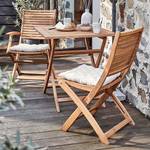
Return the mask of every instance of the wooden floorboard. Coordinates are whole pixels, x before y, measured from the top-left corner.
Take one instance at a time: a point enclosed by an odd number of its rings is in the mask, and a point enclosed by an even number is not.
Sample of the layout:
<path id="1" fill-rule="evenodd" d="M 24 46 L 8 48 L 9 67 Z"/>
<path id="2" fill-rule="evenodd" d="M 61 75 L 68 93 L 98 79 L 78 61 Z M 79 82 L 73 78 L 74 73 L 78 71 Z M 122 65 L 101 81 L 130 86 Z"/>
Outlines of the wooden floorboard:
<path id="1" fill-rule="evenodd" d="M 56 112 L 54 101 L 51 89 L 48 89 L 48 95 L 42 93 L 42 81 L 19 81 L 17 86 L 19 87 L 24 95 L 23 98 L 25 104 L 25 108 L 18 107 L 17 111 L 10 110 L 6 112 L 0 112 L 0 117 L 3 116 L 2 121 L 0 124 L 0 136 L 4 137 L 5 133 L 10 136 L 14 142 L 15 135 L 17 130 L 20 130 L 22 137 L 22 141 L 25 143 L 28 137 L 32 137 L 33 141 L 37 148 L 46 148 L 50 150 L 150 150 L 150 120 L 146 118 L 135 108 L 127 103 L 124 103 L 129 112 L 134 119 L 136 124 L 134 127 L 130 125 L 126 127 L 122 130 L 113 136 L 110 140 L 110 145 L 105 145 L 100 143 L 99 140 L 87 121 L 83 118 L 77 121 L 75 125 L 71 128 L 70 132 L 63 132 L 61 129 L 62 125 L 67 118 L 76 107 L 72 102 L 64 103 L 61 104 L 61 112 L 59 113 Z M 99 110 L 95 117 L 104 130 L 111 128 L 111 126 L 120 121 L 121 117 L 118 111 L 113 105 L 113 103 L 109 102 L 106 107 Z M 81 57 L 71 58 L 71 59 L 67 57 L 66 59 L 62 59 L 54 65 L 58 67 L 58 71 L 62 70 L 69 69 L 76 66 L 82 62 L 87 62 L 87 57 L 83 58 Z M 3 62 L 3 66 L 7 65 L 8 58 L 4 60 L 5 59 L 0 58 L 0 62 Z M 58 94 L 62 95 L 64 93 L 60 88 Z M 12 66 L 11 61 L 9 61 L 10 65 L 9 70 L 11 70 Z M 41 68 L 41 66 L 37 66 L 37 68 Z"/>

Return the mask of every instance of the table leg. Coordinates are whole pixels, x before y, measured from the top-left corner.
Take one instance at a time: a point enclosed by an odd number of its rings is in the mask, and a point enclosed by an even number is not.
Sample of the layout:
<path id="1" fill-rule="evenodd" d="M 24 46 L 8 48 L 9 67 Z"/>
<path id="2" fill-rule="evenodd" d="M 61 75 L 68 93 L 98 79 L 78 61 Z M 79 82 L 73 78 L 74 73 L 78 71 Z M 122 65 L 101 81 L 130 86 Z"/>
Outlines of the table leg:
<path id="1" fill-rule="evenodd" d="M 100 52 L 97 58 L 96 63 L 96 68 L 98 68 L 100 64 L 101 59 L 103 55 L 104 49 L 106 44 L 107 38 L 105 38 L 107 37 L 103 38 L 103 40 L 100 50 Z"/>
<path id="2" fill-rule="evenodd" d="M 94 58 L 94 54 L 90 54 L 92 66 L 95 67 L 96 67 L 95 61 Z M 89 46 L 88 43 L 87 38 L 84 39 L 85 43 L 86 49 L 89 50 Z"/>
<path id="3" fill-rule="evenodd" d="M 54 39 L 50 39 L 49 42 L 49 46 L 51 49 L 49 51 L 49 60 L 47 61 L 49 61 L 48 65 L 48 69 L 46 75 L 44 87 L 43 91 L 45 94 L 48 86 L 49 80 L 49 79 L 51 75 L 52 71 L 52 67 L 54 52 L 55 44 L 55 40 Z"/>

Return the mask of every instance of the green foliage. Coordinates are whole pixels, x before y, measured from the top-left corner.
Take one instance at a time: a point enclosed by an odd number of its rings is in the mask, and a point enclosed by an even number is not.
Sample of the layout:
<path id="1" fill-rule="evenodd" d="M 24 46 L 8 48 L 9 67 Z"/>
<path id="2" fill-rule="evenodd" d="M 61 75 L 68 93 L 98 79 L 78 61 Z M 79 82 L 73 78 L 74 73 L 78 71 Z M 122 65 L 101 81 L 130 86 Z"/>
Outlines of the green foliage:
<path id="1" fill-rule="evenodd" d="M 6 27 L 4 26 L 3 25 L 0 29 L 0 39 L 2 35 L 3 34 Z M 5 42 L 1 40 L 0 41 L 0 46 L 4 44 Z"/>
<path id="2" fill-rule="evenodd" d="M 0 150 L 34 150 L 35 148 L 35 147 L 32 142 L 32 139 L 30 138 L 29 137 L 25 145 L 23 142 L 22 144 L 21 140 L 21 136 L 19 131 L 18 130 L 16 134 L 16 138 L 15 142 L 12 142 L 9 137 L 5 136 L 5 138 L 0 145 Z"/>
<path id="3" fill-rule="evenodd" d="M 4 26 L 3 25 L 0 29 L 0 37 L 2 35 L 6 27 Z"/>
<path id="4" fill-rule="evenodd" d="M 21 21 L 22 11 L 25 9 L 29 10 L 33 9 L 31 10 L 37 9 L 41 9 L 42 5 L 44 2 L 44 0 L 15 0 L 17 1 L 13 2 L 12 3 L 17 13 L 16 25 L 20 27 Z"/>
<path id="5" fill-rule="evenodd" d="M 24 106 L 24 104 L 21 98 L 21 95 L 19 89 L 16 89 L 15 86 L 17 81 L 13 79 L 11 74 L 6 72 L 6 68 L 5 70 L 1 70 L 0 68 L 0 109 L 7 108 L 11 107 L 12 109 L 16 109 L 15 105 L 16 103 L 22 106 Z"/>

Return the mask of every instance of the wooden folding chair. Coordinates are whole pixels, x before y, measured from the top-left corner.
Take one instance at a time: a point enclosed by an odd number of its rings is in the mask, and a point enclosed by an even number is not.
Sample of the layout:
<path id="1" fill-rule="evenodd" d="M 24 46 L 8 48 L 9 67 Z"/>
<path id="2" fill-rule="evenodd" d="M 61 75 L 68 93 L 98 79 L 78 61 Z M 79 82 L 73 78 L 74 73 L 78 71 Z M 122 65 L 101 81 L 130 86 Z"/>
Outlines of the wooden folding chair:
<path id="1" fill-rule="evenodd" d="M 134 60 L 140 41 L 143 29 L 141 28 L 136 30 L 128 32 L 121 33 L 117 32 L 114 40 L 109 58 L 107 63 L 104 69 L 100 71 L 100 68 L 95 68 L 91 66 L 83 65 L 65 73 L 60 74 L 61 78 L 62 77 L 66 79 L 58 79 L 59 83 L 61 87 L 69 96 L 73 102 L 77 105 L 77 109 L 73 112 L 64 124 L 62 128 L 65 131 L 67 131 L 79 117 L 84 116 L 88 121 L 95 131 L 99 138 L 101 142 L 105 144 L 109 144 L 108 138 L 109 138 L 113 135 L 119 130 L 128 124 L 135 124 L 131 117 L 126 109 L 117 97 L 113 93 L 128 72 Z M 106 101 L 108 97 L 112 97 L 113 102 L 114 102 L 119 110 L 123 114 L 124 120 L 119 123 L 106 132 L 104 133 L 93 116 L 96 112 L 102 105 Z M 72 87 L 85 91 L 89 92 L 86 96 L 82 97 L 78 97 L 75 93 L 71 88 Z M 89 109 L 89 103 L 90 105 L 92 101 L 92 105 Z M 94 73 L 92 77 L 92 73 L 91 75 L 92 69 Z M 94 74 L 99 74 L 99 78 Z M 96 101 L 93 99 L 98 98 Z M 85 71 L 87 68 L 87 74 Z"/>
<path id="2" fill-rule="evenodd" d="M 54 26 L 56 23 L 56 10 L 24 10 L 22 14 L 22 19 L 21 32 L 10 32 L 6 34 L 9 35 L 9 41 L 7 49 L 7 52 L 11 57 L 14 64 L 12 75 L 15 77 L 17 72 L 18 74 L 17 78 L 22 79 L 32 80 L 34 79 L 41 80 L 45 80 L 46 71 L 47 69 L 45 68 L 43 72 L 38 70 L 32 71 L 34 70 L 29 70 L 23 71 L 21 65 L 22 64 L 46 64 L 46 67 L 48 66 L 48 58 L 50 54 L 49 45 L 47 44 L 30 44 L 24 43 L 28 40 L 35 40 L 44 41 L 44 37 L 40 34 L 36 30 L 34 26 L 39 25 L 45 25 Z M 12 47 L 12 43 L 14 36 L 20 36 L 19 44 Z"/>

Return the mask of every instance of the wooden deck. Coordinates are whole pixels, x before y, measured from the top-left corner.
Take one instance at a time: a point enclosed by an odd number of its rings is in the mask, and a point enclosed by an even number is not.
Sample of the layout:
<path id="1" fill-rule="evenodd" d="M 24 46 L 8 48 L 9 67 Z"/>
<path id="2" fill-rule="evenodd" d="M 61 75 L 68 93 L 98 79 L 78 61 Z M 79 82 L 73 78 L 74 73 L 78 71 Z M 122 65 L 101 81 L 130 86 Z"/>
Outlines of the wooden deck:
<path id="1" fill-rule="evenodd" d="M 104 145 L 100 143 L 97 137 L 88 123 L 84 118 L 78 120 L 71 130 L 72 131 L 66 133 L 60 130 L 63 123 L 71 113 L 76 107 L 73 103 L 62 103 L 61 108 L 62 112 L 57 114 L 55 107 L 51 88 L 48 91 L 48 95 L 43 95 L 40 82 L 31 81 L 28 85 L 29 81 L 22 81 L 17 84 L 21 89 L 22 93 L 24 93 L 24 98 L 25 108 L 19 108 L 15 111 L 11 110 L 6 112 L 0 112 L 0 116 L 4 116 L 3 122 L 0 126 L 0 134 L 2 137 L 5 133 L 10 136 L 15 137 L 16 130 L 19 129 L 22 135 L 22 140 L 25 142 L 28 136 L 32 137 L 34 144 L 39 148 L 47 148 L 50 150 L 150 150 L 150 121 L 147 119 L 137 110 L 131 105 L 125 103 L 125 105 L 134 119 L 136 124 L 134 127 L 129 125 L 110 139 L 111 145 Z M 95 115 L 98 121 L 104 129 L 107 129 L 116 123 L 121 119 L 120 115 L 111 102 L 107 103 L 107 108 L 103 108 Z M 83 58 L 76 57 L 76 59 L 63 59 L 56 63 L 56 66 L 60 66 L 57 68 L 60 70 L 72 67 L 73 66 L 77 66 L 79 62 L 87 62 L 87 57 Z M 0 62 L 3 62 L 3 65 L 8 63 L 8 59 L 0 58 Z M 63 91 L 59 90 L 59 94 L 62 95 Z"/>

